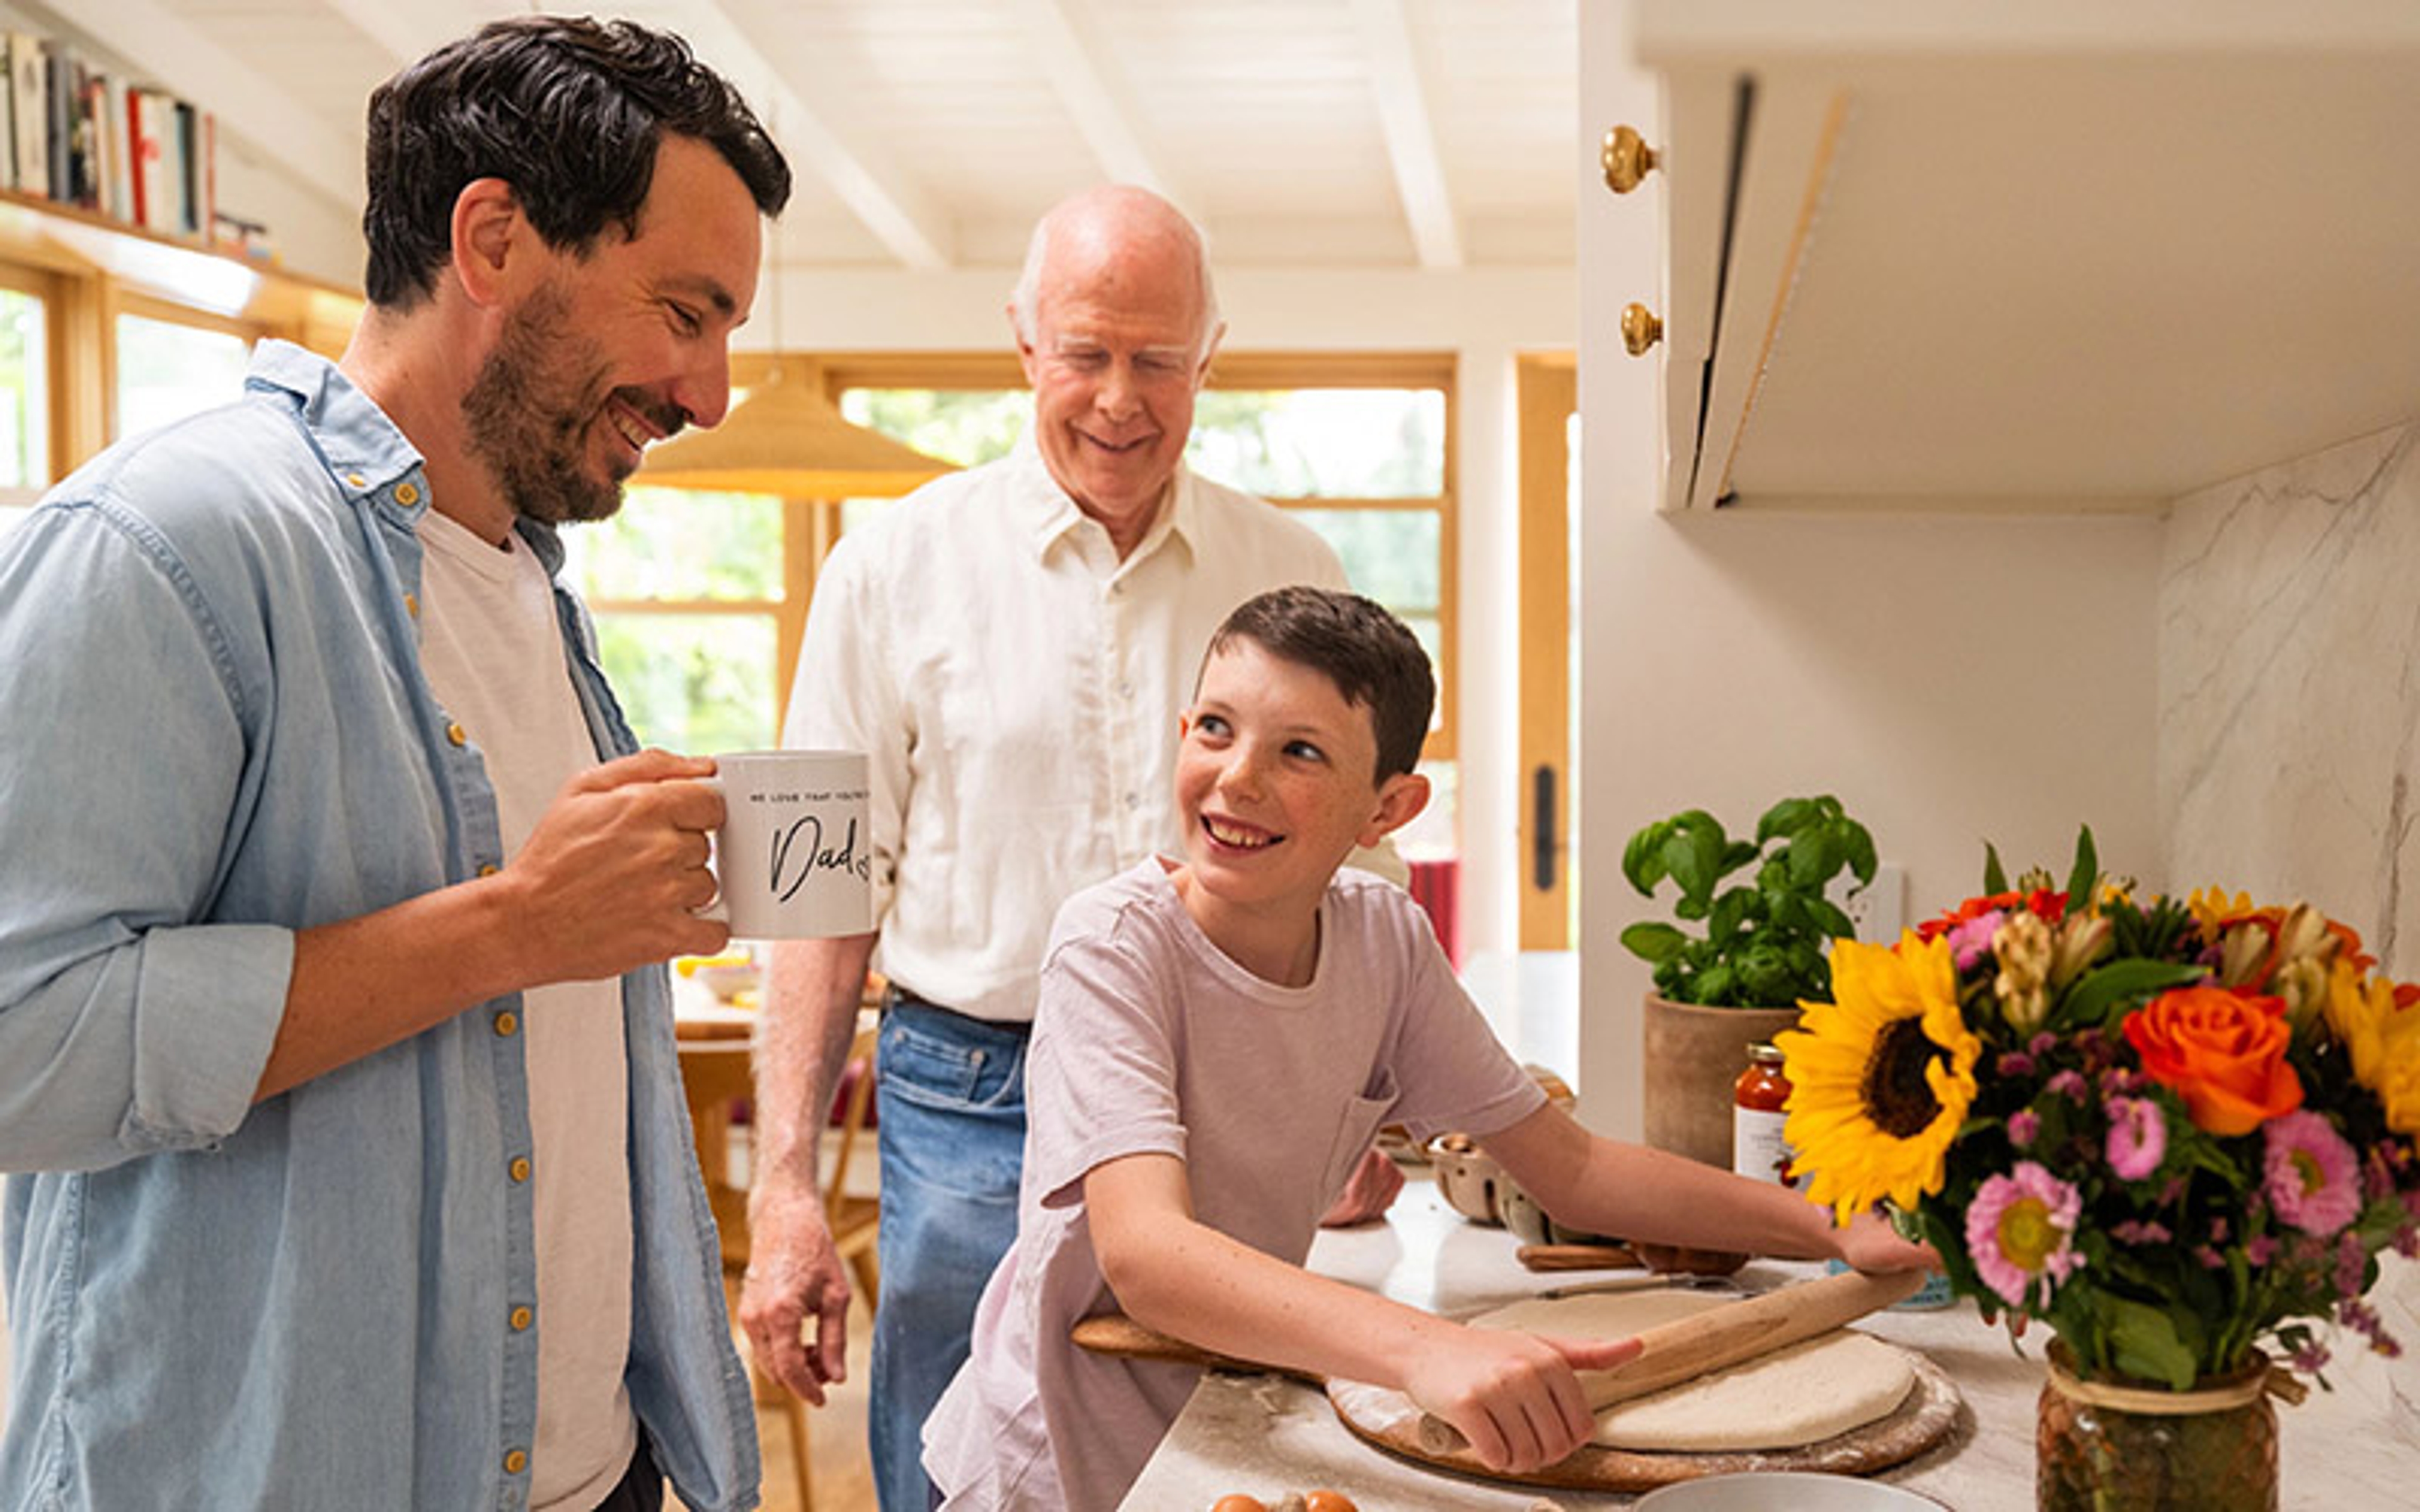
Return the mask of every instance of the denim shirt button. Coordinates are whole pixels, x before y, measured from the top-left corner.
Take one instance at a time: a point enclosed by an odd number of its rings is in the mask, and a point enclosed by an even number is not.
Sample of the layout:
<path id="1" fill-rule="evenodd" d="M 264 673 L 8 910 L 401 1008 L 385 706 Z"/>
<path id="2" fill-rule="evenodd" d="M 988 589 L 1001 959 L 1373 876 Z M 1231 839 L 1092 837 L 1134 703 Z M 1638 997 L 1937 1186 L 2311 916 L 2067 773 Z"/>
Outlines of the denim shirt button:
<path id="1" fill-rule="evenodd" d="M 457 748 L 464 747 L 467 743 L 467 735 L 459 722 L 449 722 L 446 728 L 446 737 L 451 745 Z"/>
<path id="2" fill-rule="evenodd" d="M 531 1163 L 527 1157 L 515 1157 L 508 1165 L 508 1174 L 511 1180 L 516 1183 L 528 1181 L 532 1172 Z"/>

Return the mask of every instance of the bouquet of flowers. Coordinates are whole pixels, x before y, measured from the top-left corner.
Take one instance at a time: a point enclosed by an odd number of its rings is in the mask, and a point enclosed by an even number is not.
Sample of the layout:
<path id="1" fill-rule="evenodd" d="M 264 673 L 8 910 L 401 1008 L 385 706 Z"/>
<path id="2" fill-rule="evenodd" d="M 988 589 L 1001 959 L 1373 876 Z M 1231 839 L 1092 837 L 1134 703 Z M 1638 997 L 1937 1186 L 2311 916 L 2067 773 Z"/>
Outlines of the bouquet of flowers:
<path id="1" fill-rule="evenodd" d="M 1846 1216 L 1885 1200 L 1943 1257 L 1953 1288 L 1993 1316 L 2046 1321 L 2084 1379 L 2134 1381 L 2177 1392 L 2244 1366 L 2262 1347 L 2314 1375 L 2329 1357 L 2312 1320 L 2331 1318 L 2384 1353 L 2397 1351 L 2364 1298 L 2383 1249 L 2420 1253 L 2420 989 L 2378 976 L 2355 932 L 2303 904 L 2281 908 L 2207 889 L 2180 903 L 2101 877 L 2088 828 L 2064 892 L 2037 872 L 2009 886 L 1988 847 L 1985 892 L 1885 947 L 1835 942 L 1832 1002 L 1804 1004 L 1803 1028 L 1777 1036 L 1792 1088 L 1786 1132 L 1809 1196 Z"/>

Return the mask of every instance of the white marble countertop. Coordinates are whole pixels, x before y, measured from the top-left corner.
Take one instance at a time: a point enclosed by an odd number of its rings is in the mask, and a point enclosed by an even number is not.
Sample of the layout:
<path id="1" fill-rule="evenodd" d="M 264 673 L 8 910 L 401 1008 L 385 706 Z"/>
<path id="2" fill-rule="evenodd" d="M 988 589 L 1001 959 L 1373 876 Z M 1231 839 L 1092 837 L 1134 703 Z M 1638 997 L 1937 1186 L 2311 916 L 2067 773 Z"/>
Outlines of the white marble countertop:
<path id="1" fill-rule="evenodd" d="M 1123 1504 L 1128 1512 L 1202 1512 L 1221 1494 L 1244 1490 L 1272 1503 L 1285 1491 L 1326 1487 L 1350 1494 L 1366 1512 L 1529 1511 L 1544 1503 L 1573 1512 L 1634 1505 L 1635 1497 L 1495 1486 L 1390 1457 L 1351 1437 L 1319 1391 L 1274 1376 L 1209 1374 Z M 2391 1363 L 2344 1346 L 2328 1374 L 2334 1392 L 2314 1392 L 2303 1407 L 2280 1407 L 2282 1507 L 2318 1512 L 2358 1512 L 2415 1504 L 2420 1485 L 2420 1266 L 2388 1257 L 2390 1269 L 2371 1298 L 2412 1352 Z M 1945 1444 L 1879 1477 L 1963 1512 L 2029 1512 L 2033 1505 L 2033 1427 L 2043 1368 L 2035 1344 L 2020 1358 L 2000 1330 L 1984 1327 L 1968 1302 L 1940 1311 L 1879 1313 L 1857 1326 L 1930 1356 L 1956 1381 L 1967 1403 L 1958 1429 Z M 1311 1268 L 1445 1315 L 1466 1315 L 1547 1288 L 1615 1273 L 1529 1273 L 1517 1264 L 1510 1233 L 1470 1224 L 1446 1207 L 1428 1182 L 1413 1180 L 1386 1225 L 1322 1233 L 1311 1253 Z M 1817 1265 L 1754 1261 L 1734 1278 L 1752 1291 L 1823 1273 Z"/>

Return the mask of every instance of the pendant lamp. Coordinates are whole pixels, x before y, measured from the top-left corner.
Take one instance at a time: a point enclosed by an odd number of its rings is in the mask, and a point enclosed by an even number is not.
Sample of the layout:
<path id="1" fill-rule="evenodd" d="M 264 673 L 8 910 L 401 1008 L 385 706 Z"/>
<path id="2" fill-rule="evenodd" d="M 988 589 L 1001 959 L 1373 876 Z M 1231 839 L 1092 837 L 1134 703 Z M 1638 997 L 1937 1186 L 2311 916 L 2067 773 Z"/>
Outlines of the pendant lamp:
<path id="1" fill-rule="evenodd" d="M 777 359 L 765 379 L 731 409 L 722 423 L 711 429 L 688 432 L 650 448 L 633 483 L 705 490 L 772 494 L 795 500 L 897 497 L 955 468 L 953 464 L 926 455 L 878 432 L 848 422 L 810 382 L 787 381 Z"/>
<path id="2" fill-rule="evenodd" d="M 956 468 L 845 419 L 812 381 L 785 381 L 780 348 L 782 332 L 781 224 L 777 218 L 769 227 L 771 317 L 777 350 L 764 378 L 712 429 L 690 431 L 649 448 L 634 483 L 701 490 L 769 494 L 790 499 L 830 500 L 896 497 Z"/>

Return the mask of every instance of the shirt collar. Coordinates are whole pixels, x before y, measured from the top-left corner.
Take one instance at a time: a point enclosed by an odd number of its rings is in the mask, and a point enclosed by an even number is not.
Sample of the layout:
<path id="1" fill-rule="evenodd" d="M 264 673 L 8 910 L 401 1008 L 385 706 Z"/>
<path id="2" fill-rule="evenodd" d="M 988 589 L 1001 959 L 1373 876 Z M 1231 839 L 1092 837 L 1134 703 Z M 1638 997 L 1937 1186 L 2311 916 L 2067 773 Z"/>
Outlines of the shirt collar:
<path id="1" fill-rule="evenodd" d="M 1051 474 L 1030 430 L 1018 441 L 1007 459 L 1013 471 L 1012 506 L 1037 559 L 1042 559 L 1089 518 Z M 1171 541 L 1191 554 L 1198 514 L 1196 480 L 1181 459 L 1171 480 L 1171 497 L 1141 541 L 1121 565 L 1124 570 L 1149 558 Z"/>
<path id="2" fill-rule="evenodd" d="M 281 340 L 264 339 L 257 343 L 245 378 L 247 389 L 288 394 L 315 442 L 334 486 L 351 499 L 369 499 L 411 522 L 429 507 L 428 489 L 422 474 L 423 457 L 392 421 L 328 359 Z M 398 492 L 397 486 L 408 483 L 410 490 Z"/>

